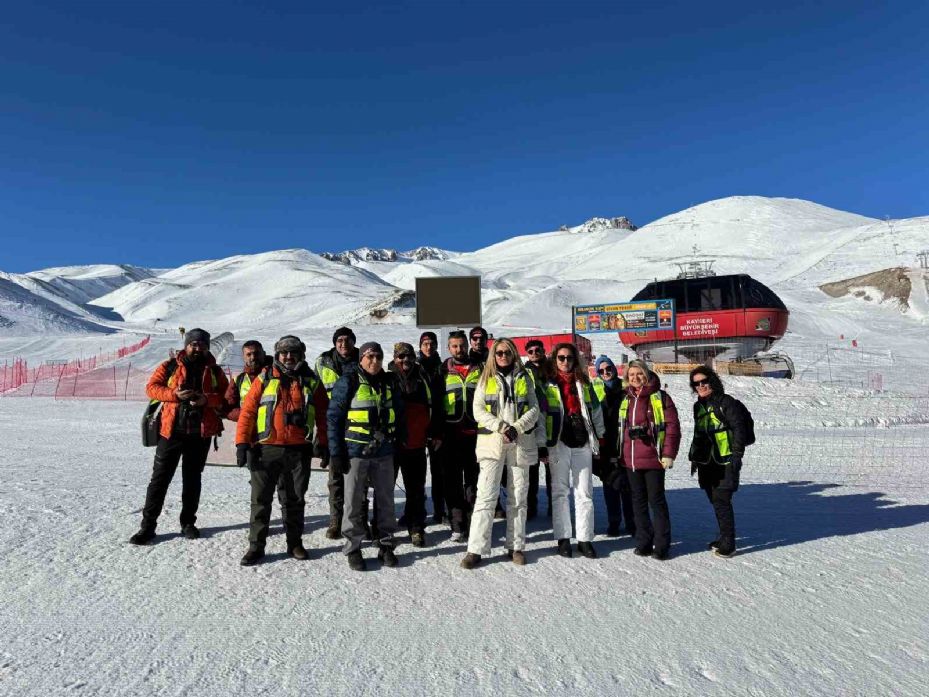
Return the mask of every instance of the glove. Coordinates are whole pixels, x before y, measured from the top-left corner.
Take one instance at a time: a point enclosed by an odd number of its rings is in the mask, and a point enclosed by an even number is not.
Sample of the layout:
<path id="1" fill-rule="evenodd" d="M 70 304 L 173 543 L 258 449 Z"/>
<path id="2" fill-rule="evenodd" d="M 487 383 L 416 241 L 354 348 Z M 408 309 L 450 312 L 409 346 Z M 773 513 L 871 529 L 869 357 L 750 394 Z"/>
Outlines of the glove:
<path id="1" fill-rule="evenodd" d="M 330 454 L 329 449 L 327 445 L 321 445 L 317 444 L 314 448 L 314 452 L 313 454 L 317 457 L 324 463 L 323 468 L 328 464 L 330 458 Z"/>
<path id="2" fill-rule="evenodd" d="M 742 467 L 742 459 L 743 455 L 739 453 L 732 453 L 730 462 L 730 466 L 734 468 L 736 472 L 740 471 Z"/>
<path id="3" fill-rule="evenodd" d="M 674 462 L 673 458 L 667 457 L 661 457 L 661 464 L 664 470 L 668 470 L 672 468 Z"/>
<path id="4" fill-rule="evenodd" d="M 333 469 L 333 471 L 338 472 L 344 475 L 351 473 L 351 467 L 350 460 L 343 456 L 332 455 L 330 458 L 330 465 Z"/>
<path id="5" fill-rule="evenodd" d="M 510 425 L 504 429 L 503 434 L 506 440 L 511 443 L 516 442 L 519 434 L 517 430 L 514 426 Z"/>
<path id="6" fill-rule="evenodd" d="M 237 444 L 236 449 L 236 462 L 238 467 L 245 467 L 248 459 L 248 455 L 249 445 L 242 443 L 244 444 Z"/>
<path id="7" fill-rule="evenodd" d="M 617 466 L 614 467 L 602 478 L 603 486 L 608 488 L 610 487 L 618 491 L 621 489 L 621 469 Z"/>

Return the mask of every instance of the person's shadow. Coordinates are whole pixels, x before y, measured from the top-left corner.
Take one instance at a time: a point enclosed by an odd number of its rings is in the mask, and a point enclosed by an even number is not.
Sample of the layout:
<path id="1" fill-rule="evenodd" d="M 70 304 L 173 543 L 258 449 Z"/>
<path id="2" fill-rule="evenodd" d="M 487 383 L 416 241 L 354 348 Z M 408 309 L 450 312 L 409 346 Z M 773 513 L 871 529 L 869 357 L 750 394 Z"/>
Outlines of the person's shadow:
<path id="1" fill-rule="evenodd" d="M 833 484 L 804 481 L 742 484 L 733 498 L 736 522 L 738 554 L 743 555 L 823 539 L 908 527 L 929 522 L 929 504 L 899 504 L 886 494 Z M 666 493 L 671 517 L 672 537 L 672 554 L 676 556 L 706 551 L 708 542 L 718 536 L 718 526 L 709 500 L 701 488 L 670 488 Z M 620 538 L 611 538 L 597 545 L 606 554 L 632 547 L 630 538 L 625 536 Z M 601 491 L 595 490 L 598 531 L 606 526 L 606 513 Z"/>

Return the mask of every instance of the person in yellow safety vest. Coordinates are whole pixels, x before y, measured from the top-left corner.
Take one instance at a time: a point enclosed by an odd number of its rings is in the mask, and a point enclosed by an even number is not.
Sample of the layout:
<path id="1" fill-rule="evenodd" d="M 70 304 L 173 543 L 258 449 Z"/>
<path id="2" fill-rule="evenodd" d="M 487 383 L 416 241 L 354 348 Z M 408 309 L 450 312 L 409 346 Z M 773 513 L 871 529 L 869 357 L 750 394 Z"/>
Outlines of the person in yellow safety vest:
<path id="1" fill-rule="evenodd" d="M 690 387 L 697 397 L 694 407 L 695 428 L 689 455 L 693 470 L 697 468 L 699 484 L 712 504 L 719 528 L 719 536 L 707 546 L 719 557 L 732 557 L 736 550 L 736 533 L 732 497 L 738 489 L 740 472 L 745 448 L 754 441 L 753 428 L 748 411 L 740 401 L 726 394 L 721 379 L 710 366 L 702 365 L 690 371 Z"/>
<path id="2" fill-rule="evenodd" d="M 583 557 L 596 558 L 597 554 L 592 544 L 594 533 L 594 509 L 592 497 L 592 456 L 599 453 L 599 438 L 605 434 L 601 409 L 576 346 L 570 343 L 560 343 L 555 346 L 550 359 L 554 367 L 554 378 L 545 385 L 546 399 L 546 429 L 548 456 L 552 471 L 553 509 L 553 528 L 559 556 L 572 557 L 571 538 L 572 529 L 568 497 L 573 483 L 578 551 Z"/>
<path id="3" fill-rule="evenodd" d="M 392 567 L 398 563 L 394 552 L 397 523 L 394 506 L 394 455 L 396 446 L 407 441 L 404 403 L 394 376 L 383 370 L 383 351 L 377 342 L 367 342 L 360 347 L 359 368 L 342 376 L 334 386 L 327 415 L 331 468 L 338 469 L 345 477 L 345 504 L 341 530 L 346 541 L 343 549 L 351 569 L 360 571 L 367 568 L 360 548 L 364 538 L 365 507 L 367 486 L 372 485 L 377 506 L 378 556 L 384 566 Z"/>
<path id="4" fill-rule="evenodd" d="M 671 536 L 670 515 L 665 494 L 665 472 L 672 467 L 679 449 L 681 437 L 678 414 L 672 398 L 661 388 L 658 376 L 650 370 L 644 360 L 631 360 L 626 369 L 626 393 L 619 410 L 619 441 L 617 449 L 621 465 L 626 468 L 631 488 L 636 531 L 635 555 L 650 556 L 660 560 L 666 560 L 670 554 Z"/>
<path id="5" fill-rule="evenodd" d="M 531 339 L 526 342 L 524 347 L 527 358 L 524 367 L 533 381 L 541 409 L 545 402 L 544 392 L 541 388 L 551 375 L 551 370 L 545 351 L 544 343 L 539 339 Z M 537 462 L 530 468 L 527 507 L 527 522 L 535 519 L 538 512 L 538 497 L 541 463 Z M 547 508 L 547 516 L 552 516 L 551 472 L 550 467 L 545 465 L 545 480 L 548 503 Z M 544 431 L 544 416 L 537 427 L 540 431 Z"/>
<path id="6" fill-rule="evenodd" d="M 332 338 L 333 348 L 324 352 L 316 359 L 315 368 L 330 398 L 335 384 L 342 375 L 357 368 L 359 355 L 356 346 L 356 336 L 349 327 L 341 327 L 335 330 Z M 344 479 L 340 472 L 328 469 L 328 483 L 330 514 L 329 524 L 325 534 L 327 539 L 340 539 L 342 535 L 341 529 L 344 507 Z M 317 443 L 316 454 L 321 459 L 321 467 L 327 468 L 329 464 L 329 451 Z"/>
<path id="7" fill-rule="evenodd" d="M 277 341 L 274 348 L 275 357 L 272 365 L 263 369 L 252 381 L 250 389 L 241 405 L 236 432 L 237 463 L 241 466 L 249 464 L 251 489 L 251 511 L 248 550 L 239 562 L 246 567 L 255 564 L 264 556 L 270 521 L 273 494 L 276 484 L 281 481 L 285 492 L 282 512 L 285 516 L 285 529 L 288 555 L 301 561 L 309 558 L 302 542 L 305 504 L 304 497 L 310 472 L 310 456 L 315 432 L 319 432 L 320 442 L 327 444 L 326 421 L 328 399 L 321 381 L 305 361 L 306 346 L 296 337 L 288 334 Z M 248 454 L 256 443 L 261 445 L 260 457 L 248 461 Z"/>
<path id="8" fill-rule="evenodd" d="M 445 495 L 450 511 L 453 539 L 460 542 L 467 538 L 469 509 L 473 506 L 478 480 L 478 466 L 475 454 L 477 435 L 477 426 L 473 416 L 473 397 L 484 364 L 471 363 L 468 352 L 468 339 L 464 331 L 455 331 L 450 333 L 447 345 L 450 357 L 444 362 L 442 370 L 444 383 L 445 429 L 441 458 L 444 473 Z"/>
<path id="9" fill-rule="evenodd" d="M 544 446 L 545 434 L 535 428 L 539 414 L 535 388 L 532 380 L 522 366 L 515 344 L 508 337 L 495 340 L 474 394 L 473 410 L 479 427 L 476 448 L 480 472 L 475 505 L 470 527 L 467 553 L 460 564 L 463 568 L 472 569 L 491 552 L 491 539 L 495 505 L 498 499 L 501 470 L 508 469 L 505 551 L 516 565 L 525 565 L 525 532 L 529 467 L 538 462 L 539 448 Z"/>
<path id="10" fill-rule="evenodd" d="M 595 362 L 597 377 L 593 379 L 592 384 L 603 411 L 605 427 L 605 435 L 601 441 L 601 451 L 599 457 L 595 457 L 593 463 L 593 474 L 602 480 L 602 489 L 608 517 L 607 536 L 620 536 L 620 528 L 625 517 L 626 533 L 635 536 L 635 526 L 631 495 L 631 489 L 626 469 L 619 466 L 616 448 L 618 439 L 619 407 L 625 395 L 621 378 L 613 361 L 607 355 L 601 355 Z"/>

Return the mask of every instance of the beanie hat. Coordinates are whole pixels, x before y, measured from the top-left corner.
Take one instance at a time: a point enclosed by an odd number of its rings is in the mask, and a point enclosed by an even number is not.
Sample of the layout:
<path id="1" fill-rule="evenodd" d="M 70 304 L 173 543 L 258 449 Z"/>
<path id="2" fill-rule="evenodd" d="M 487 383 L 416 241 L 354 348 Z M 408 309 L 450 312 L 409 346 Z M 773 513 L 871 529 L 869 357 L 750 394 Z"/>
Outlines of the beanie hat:
<path id="1" fill-rule="evenodd" d="M 407 353 L 411 355 L 415 355 L 414 347 L 410 344 L 405 342 L 396 342 L 393 347 L 393 354 L 395 357 L 403 353 Z"/>
<path id="2" fill-rule="evenodd" d="M 608 356 L 601 354 L 596 360 L 595 365 L 595 369 L 598 375 L 599 374 L 601 366 L 605 364 L 613 368 L 615 375 L 616 373 L 616 368 L 614 363 Z"/>
<path id="3" fill-rule="evenodd" d="M 184 338 L 184 346 L 185 348 L 194 341 L 204 342 L 209 348 L 210 342 L 210 334 L 205 330 L 198 328 L 194 328 L 185 333 Z"/>
<path id="4" fill-rule="evenodd" d="M 427 331 L 422 333 L 419 339 L 419 345 L 421 346 L 424 341 L 428 338 L 431 339 L 438 345 L 438 339 L 436 333 L 431 331 Z"/>
<path id="5" fill-rule="evenodd" d="M 305 345 L 298 337 L 291 335 L 287 335 L 280 338 L 274 345 L 275 356 L 287 351 L 299 351 L 305 355 L 306 349 Z"/>
<path id="6" fill-rule="evenodd" d="M 531 347 L 538 346 L 544 350 L 544 343 L 539 339 L 530 339 L 525 343 L 524 350 L 528 351 Z"/>
<path id="7" fill-rule="evenodd" d="M 478 334 L 482 336 L 485 341 L 488 339 L 488 333 L 484 328 L 480 326 L 476 326 L 471 329 L 469 333 L 469 338 L 471 338 Z"/>
<path id="8" fill-rule="evenodd" d="M 333 345 L 335 345 L 338 339 L 343 336 L 350 337 L 353 343 L 357 343 L 356 337 L 354 333 L 350 328 L 346 327 L 340 327 L 334 332 L 332 340 Z"/>
<path id="9" fill-rule="evenodd" d="M 364 356 L 366 352 L 370 352 L 371 351 L 379 353 L 383 356 L 383 351 L 381 346 L 379 343 L 371 341 L 366 343 L 362 344 L 359 350 L 359 358 Z"/>

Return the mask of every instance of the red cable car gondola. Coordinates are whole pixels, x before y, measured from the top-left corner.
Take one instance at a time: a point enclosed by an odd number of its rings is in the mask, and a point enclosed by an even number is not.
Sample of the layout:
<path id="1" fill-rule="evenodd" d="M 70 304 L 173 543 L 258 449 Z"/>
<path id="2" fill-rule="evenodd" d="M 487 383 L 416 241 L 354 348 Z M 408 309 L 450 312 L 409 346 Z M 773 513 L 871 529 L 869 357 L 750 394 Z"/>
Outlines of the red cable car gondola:
<path id="1" fill-rule="evenodd" d="M 786 331 L 789 313 L 781 299 L 765 285 L 745 274 L 695 276 L 682 272 L 683 277 L 650 283 L 633 297 L 633 301 L 657 299 L 674 299 L 676 312 L 676 329 L 649 332 L 621 331 L 619 337 L 623 344 L 648 360 L 659 362 L 704 362 L 712 359 L 735 360 L 752 356 L 771 347 Z M 707 264 L 703 272 L 712 274 Z"/>

